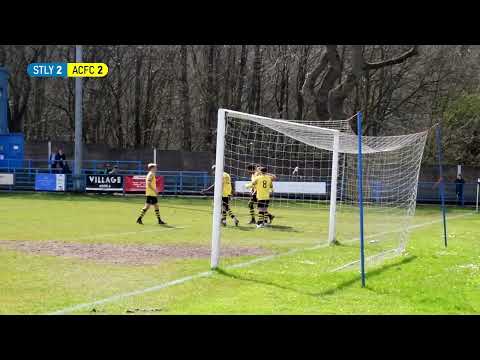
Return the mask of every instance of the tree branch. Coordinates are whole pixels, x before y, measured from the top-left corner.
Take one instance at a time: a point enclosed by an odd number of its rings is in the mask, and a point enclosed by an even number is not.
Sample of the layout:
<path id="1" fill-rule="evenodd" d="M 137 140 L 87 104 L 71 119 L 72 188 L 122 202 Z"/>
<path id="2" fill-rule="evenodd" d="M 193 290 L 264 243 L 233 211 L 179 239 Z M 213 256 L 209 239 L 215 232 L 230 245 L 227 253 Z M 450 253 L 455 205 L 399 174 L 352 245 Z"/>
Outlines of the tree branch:
<path id="1" fill-rule="evenodd" d="M 323 54 L 318 65 L 315 68 L 315 69 L 307 74 L 304 84 L 300 92 L 304 98 L 306 94 L 313 99 L 315 106 L 317 117 L 320 120 L 324 120 L 329 118 L 328 107 L 328 93 L 334 85 L 336 80 L 340 77 L 340 63 L 337 51 L 337 45 L 327 45 L 326 50 Z M 324 71 L 328 64 L 328 68 L 327 72 L 321 81 L 319 90 L 315 93 L 315 83 L 318 78 Z"/>
<path id="2" fill-rule="evenodd" d="M 312 71 L 307 73 L 305 81 L 300 92 L 304 96 L 307 94 L 313 98 L 315 98 L 314 85 L 319 76 L 324 70 L 327 66 L 328 62 L 327 52 L 324 52 L 321 58 L 319 63 Z"/>
<path id="3" fill-rule="evenodd" d="M 402 63 L 409 58 L 418 55 L 418 47 L 419 46 L 415 45 L 407 51 L 395 58 L 390 59 L 378 62 L 365 62 L 365 70 L 379 69 L 384 67 L 398 64 Z"/>

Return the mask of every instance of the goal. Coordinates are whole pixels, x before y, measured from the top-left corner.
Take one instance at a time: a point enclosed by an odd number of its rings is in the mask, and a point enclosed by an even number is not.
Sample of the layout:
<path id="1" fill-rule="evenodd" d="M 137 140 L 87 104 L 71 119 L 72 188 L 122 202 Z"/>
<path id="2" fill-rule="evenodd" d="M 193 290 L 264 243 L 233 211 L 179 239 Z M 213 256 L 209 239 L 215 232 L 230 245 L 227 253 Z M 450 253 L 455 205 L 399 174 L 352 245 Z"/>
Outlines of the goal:
<path id="1" fill-rule="evenodd" d="M 359 224 L 363 214 L 365 253 L 368 265 L 389 255 L 398 255 L 405 249 L 410 223 L 415 211 L 418 179 L 421 162 L 428 131 L 400 136 L 373 137 L 361 136 L 362 151 L 359 157 L 359 137 L 352 131 L 352 124 L 356 122 L 356 115 L 349 119 L 330 121 L 315 121 L 281 120 L 219 108 L 218 115 L 214 204 L 212 229 L 211 268 L 218 268 L 221 251 L 222 184 L 224 171 L 230 174 L 234 188 L 233 207 L 242 216 L 249 216 L 246 205 L 249 195 L 247 185 L 251 175 L 247 170 L 249 165 L 256 164 L 266 167 L 268 172 L 275 175 L 271 206 L 283 215 L 293 229 L 287 241 L 278 241 L 274 251 L 291 250 L 281 246 L 288 242 L 298 248 L 305 245 L 315 248 L 336 248 L 326 260 L 333 271 L 358 264 Z M 294 240 L 309 238 L 303 232 L 303 227 L 295 223 L 295 218 L 309 217 L 308 224 L 318 225 L 318 232 L 311 235 L 310 243 Z M 361 188 L 363 200 L 359 206 L 359 188 Z M 361 183 L 359 179 L 359 158 L 361 163 Z M 281 231 L 280 219 L 276 228 Z M 267 232 L 272 229 L 267 228 L 258 230 Z M 344 246 L 327 246 L 339 243 Z"/>

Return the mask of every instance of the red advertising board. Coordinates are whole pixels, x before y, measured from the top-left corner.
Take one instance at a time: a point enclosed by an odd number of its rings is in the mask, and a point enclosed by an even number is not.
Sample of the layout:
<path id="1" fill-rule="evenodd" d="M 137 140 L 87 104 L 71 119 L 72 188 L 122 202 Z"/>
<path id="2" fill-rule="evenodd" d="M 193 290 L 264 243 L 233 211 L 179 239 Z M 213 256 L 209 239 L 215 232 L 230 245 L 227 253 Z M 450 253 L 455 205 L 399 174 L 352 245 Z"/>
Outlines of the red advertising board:
<path id="1" fill-rule="evenodd" d="M 146 186 L 146 176 L 124 176 L 124 188 L 125 192 L 145 192 Z M 156 176 L 156 187 L 158 194 L 164 191 L 164 176 Z"/>

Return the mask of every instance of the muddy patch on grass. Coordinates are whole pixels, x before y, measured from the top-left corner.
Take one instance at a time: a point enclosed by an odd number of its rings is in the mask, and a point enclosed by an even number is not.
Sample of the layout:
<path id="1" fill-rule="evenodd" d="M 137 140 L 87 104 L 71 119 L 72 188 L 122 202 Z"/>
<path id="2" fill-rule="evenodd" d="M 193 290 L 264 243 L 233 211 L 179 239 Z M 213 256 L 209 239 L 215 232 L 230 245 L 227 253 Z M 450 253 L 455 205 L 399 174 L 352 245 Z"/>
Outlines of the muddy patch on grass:
<path id="1" fill-rule="evenodd" d="M 57 256 L 73 258 L 113 264 L 140 265 L 155 265 L 161 263 L 162 260 L 170 258 L 210 258 L 210 248 L 206 246 L 180 245 L 125 245 L 103 244 L 90 244 L 53 241 L 24 241 L 0 240 L 0 247 L 31 254 Z M 229 257 L 267 255 L 272 254 L 268 250 L 258 247 L 238 247 L 226 246 L 221 249 L 222 256 Z"/>

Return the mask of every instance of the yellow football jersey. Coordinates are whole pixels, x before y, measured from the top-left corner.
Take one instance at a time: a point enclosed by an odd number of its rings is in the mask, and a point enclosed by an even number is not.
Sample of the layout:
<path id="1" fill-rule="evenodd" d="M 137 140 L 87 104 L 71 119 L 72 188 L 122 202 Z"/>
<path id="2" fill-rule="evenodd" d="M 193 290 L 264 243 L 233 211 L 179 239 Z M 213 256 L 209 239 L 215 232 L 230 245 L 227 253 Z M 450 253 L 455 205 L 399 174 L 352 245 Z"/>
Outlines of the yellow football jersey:
<path id="1" fill-rule="evenodd" d="M 271 176 L 262 174 L 257 176 L 256 176 L 252 183 L 255 189 L 257 198 L 259 200 L 269 200 L 270 198 L 270 194 L 271 190 L 273 187 L 273 182 Z"/>
<path id="2" fill-rule="evenodd" d="M 156 192 L 156 179 L 154 173 L 150 172 L 149 172 L 146 177 L 146 190 L 145 192 L 146 196 L 157 196 Z M 152 190 L 149 186 L 149 185 L 155 189 L 155 191 Z"/>
<path id="3" fill-rule="evenodd" d="M 223 188 L 222 197 L 227 197 L 231 195 L 232 193 L 232 189 L 231 178 L 229 174 L 225 172 L 223 174 Z"/>
<path id="4" fill-rule="evenodd" d="M 261 175 L 261 172 L 257 170 L 251 175 L 251 182 L 247 184 L 247 188 L 251 189 L 251 193 L 254 194 L 256 193 L 256 190 L 253 184 L 254 181 L 257 176 Z"/>
<path id="5" fill-rule="evenodd" d="M 254 178 L 262 174 L 261 172 L 257 170 L 257 171 L 254 172 L 251 176 L 251 180 L 252 182 L 256 179 Z"/>

